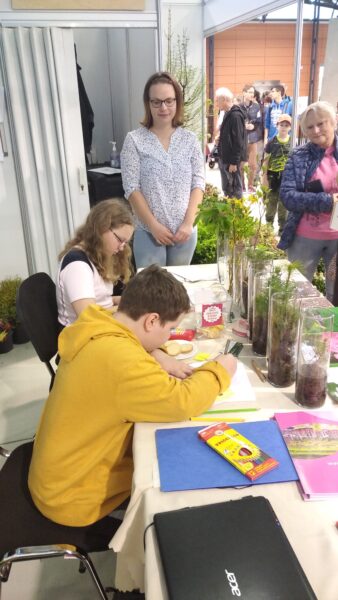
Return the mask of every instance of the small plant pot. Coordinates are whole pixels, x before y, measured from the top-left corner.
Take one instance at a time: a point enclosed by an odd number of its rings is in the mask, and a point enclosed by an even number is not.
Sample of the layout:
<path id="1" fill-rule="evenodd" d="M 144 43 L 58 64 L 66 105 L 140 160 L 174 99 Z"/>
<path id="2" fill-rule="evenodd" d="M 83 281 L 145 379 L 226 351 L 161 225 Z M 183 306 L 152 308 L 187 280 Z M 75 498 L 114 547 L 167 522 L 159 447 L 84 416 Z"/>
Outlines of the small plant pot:
<path id="1" fill-rule="evenodd" d="M 9 331 L 6 337 L 3 341 L 0 342 L 0 354 L 4 354 L 7 353 L 13 349 L 13 332 L 11 331 Z"/>
<path id="2" fill-rule="evenodd" d="M 29 337 L 25 329 L 23 324 L 20 322 L 18 322 L 13 332 L 13 340 L 14 344 L 21 344 L 29 342 Z"/>

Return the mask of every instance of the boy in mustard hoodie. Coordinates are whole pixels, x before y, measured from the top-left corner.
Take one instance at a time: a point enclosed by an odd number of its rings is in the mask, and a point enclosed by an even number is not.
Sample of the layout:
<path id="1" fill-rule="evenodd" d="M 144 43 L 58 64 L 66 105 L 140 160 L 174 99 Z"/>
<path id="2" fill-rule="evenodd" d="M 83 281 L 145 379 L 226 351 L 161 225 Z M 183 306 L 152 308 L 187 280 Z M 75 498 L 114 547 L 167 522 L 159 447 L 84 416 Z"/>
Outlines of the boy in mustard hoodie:
<path id="1" fill-rule="evenodd" d="M 221 355 L 197 369 L 184 380 L 171 377 L 149 353 L 169 339 L 170 329 L 176 326 L 191 307 L 185 287 L 169 273 L 154 264 L 139 273 L 129 282 L 123 294 L 118 310 L 114 315 L 96 305 L 88 306 L 73 324 L 63 330 L 59 338 L 59 353 L 61 358 L 53 388 L 45 405 L 36 436 L 28 481 L 30 492 L 35 505 L 43 515 L 56 523 L 88 531 L 88 541 L 94 536 L 100 546 L 108 544 L 118 526 L 113 518 L 107 516 L 130 497 L 133 468 L 132 455 L 133 423 L 138 422 L 173 422 L 188 419 L 201 413 L 210 407 L 217 395 L 227 388 L 236 369 L 236 360 L 230 355 Z"/>

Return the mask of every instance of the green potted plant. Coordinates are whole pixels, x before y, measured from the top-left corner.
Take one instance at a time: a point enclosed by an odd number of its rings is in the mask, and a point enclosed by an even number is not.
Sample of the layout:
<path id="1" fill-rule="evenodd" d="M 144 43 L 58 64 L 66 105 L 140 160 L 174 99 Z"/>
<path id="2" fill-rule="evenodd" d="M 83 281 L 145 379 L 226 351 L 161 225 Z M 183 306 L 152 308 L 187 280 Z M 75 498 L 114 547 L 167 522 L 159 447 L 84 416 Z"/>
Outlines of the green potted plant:
<path id="1" fill-rule="evenodd" d="M 2 320 L 0 320 L 0 354 L 3 354 L 9 352 L 13 347 L 13 333 L 10 324 Z"/>
<path id="2" fill-rule="evenodd" d="M 207 185 L 203 200 L 200 206 L 195 220 L 195 224 L 202 224 L 203 229 L 212 237 L 216 240 L 218 263 L 222 260 L 227 261 L 229 268 L 229 292 L 232 293 L 233 283 L 233 269 L 235 253 L 235 249 L 239 244 L 243 244 L 245 240 L 253 236 L 256 230 L 256 221 L 250 212 L 250 206 L 244 199 L 230 198 L 223 197 L 217 188 Z"/>
<path id="3" fill-rule="evenodd" d="M 0 321 L 8 325 L 13 332 L 13 339 L 14 343 L 24 343 L 30 341 L 17 315 L 16 300 L 18 288 L 21 284 L 22 280 L 19 276 L 15 277 L 9 277 L 0 281 Z"/>
<path id="4" fill-rule="evenodd" d="M 271 297 L 270 313 L 269 317 L 268 350 L 268 380 L 274 385 L 278 387 L 283 387 L 291 385 L 295 381 L 296 375 L 296 355 L 300 310 L 300 299 L 295 296 L 296 284 L 292 279 L 292 273 L 301 266 L 298 262 L 287 264 L 287 276 L 285 281 L 280 282 L 276 281 L 274 292 Z M 282 284 L 282 290 L 280 290 Z"/>
<path id="5" fill-rule="evenodd" d="M 274 267 L 272 272 L 266 272 L 265 277 L 258 275 L 254 287 L 253 310 L 252 341 L 252 348 L 255 353 L 262 356 L 266 356 L 267 344 L 267 339 L 269 315 L 269 303 L 271 295 L 278 292 L 287 292 L 291 293 L 296 287 L 296 283 L 292 281 L 292 274 L 298 267 L 298 263 L 293 263 L 285 267 L 279 266 Z"/>

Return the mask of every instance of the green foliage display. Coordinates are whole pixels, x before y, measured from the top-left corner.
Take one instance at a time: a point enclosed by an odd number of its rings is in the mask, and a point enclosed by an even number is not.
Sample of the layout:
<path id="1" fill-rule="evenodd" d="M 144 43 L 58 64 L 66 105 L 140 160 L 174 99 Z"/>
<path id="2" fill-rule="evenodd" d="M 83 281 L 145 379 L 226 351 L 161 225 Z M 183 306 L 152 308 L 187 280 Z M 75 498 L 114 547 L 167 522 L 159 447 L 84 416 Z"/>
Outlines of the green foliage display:
<path id="1" fill-rule="evenodd" d="M 15 326 L 17 321 L 16 303 L 16 299 L 17 291 L 22 281 L 20 277 L 13 278 L 7 278 L 1 281 L 0 282 L 0 317 L 1 329 L 7 329 Z"/>
<path id="2" fill-rule="evenodd" d="M 252 193 L 248 199 L 224 198 L 216 187 L 210 184 L 206 184 L 203 200 L 195 221 L 198 225 L 198 242 L 192 262 L 194 264 L 208 264 L 216 261 L 216 253 L 217 239 L 225 236 L 229 239 L 230 247 L 234 248 L 238 244 L 249 242 L 248 258 L 276 258 L 285 257 L 285 253 L 277 248 L 277 243 L 272 226 L 261 222 L 262 214 L 256 220 L 251 214 L 251 206 L 257 202 L 257 197 Z"/>
<path id="3" fill-rule="evenodd" d="M 324 296 L 326 292 L 325 273 L 325 268 L 324 263 L 322 258 L 319 262 L 318 266 L 313 278 L 312 283 L 318 290 L 320 292 L 321 292 Z"/>
<path id="4" fill-rule="evenodd" d="M 301 264 L 296 261 L 295 262 L 287 264 L 286 267 L 276 266 L 273 270 L 269 279 L 268 278 L 266 289 L 256 296 L 255 303 L 256 314 L 267 315 L 269 306 L 269 296 L 275 293 L 284 292 L 286 300 L 296 289 L 296 284 L 292 279 L 292 275 L 295 270 L 301 270 Z M 283 276 L 286 271 L 286 278 Z"/>
<path id="5" fill-rule="evenodd" d="M 210 234 L 208 229 L 200 222 L 198 229 L 198 239 L 197 244 L 192 261 L 192 264 L 211 264 L 216 262 L 216 250 L 217 240 L 215 235 Z"/>
<path id="6" fill-rule="evenodd" d="M 217 238 L 227 237 L 230 244 L 233 248 L 238 243 L 250 238 L 256 233 L 257 222 L 250 212 L 250 206 L 244 199 L 230 198 L 221 196 L 217 188 L 208 185 L 194 223 L 203 223 L 209 233 Z"/>

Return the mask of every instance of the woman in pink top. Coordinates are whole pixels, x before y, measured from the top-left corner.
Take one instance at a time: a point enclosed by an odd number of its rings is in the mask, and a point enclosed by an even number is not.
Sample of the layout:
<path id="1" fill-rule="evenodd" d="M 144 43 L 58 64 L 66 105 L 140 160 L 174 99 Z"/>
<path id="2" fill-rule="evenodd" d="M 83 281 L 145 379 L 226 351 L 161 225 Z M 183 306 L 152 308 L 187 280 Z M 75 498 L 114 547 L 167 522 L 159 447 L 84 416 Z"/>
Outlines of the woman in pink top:
<path id="1" fill-rule="evenodd" d="M 305 110 L 300 119 L 300 126 L 310 142 L 293 150 L 285 167 L 280 190 L 280 197 L 289 214 L 280 240 L 279 247 L 286 250 L 290 261 L 298 260 L 303 264 L 305 276 L 311 281 L 321 257 L 324 262 L 326 271 L 326 295 L 330 301 L 333 296 L 333 280 L 327 276 L 327 272 L 330 262 L 337 253 L 338 245 L 338 231 L 330 228 L 330 222 L 334 199 L 334 194 L 338 193 L 338 144 L 336 132 L 336 116 L 334 108 L 328 102 L 320 101 L 312 104 Z"/>

